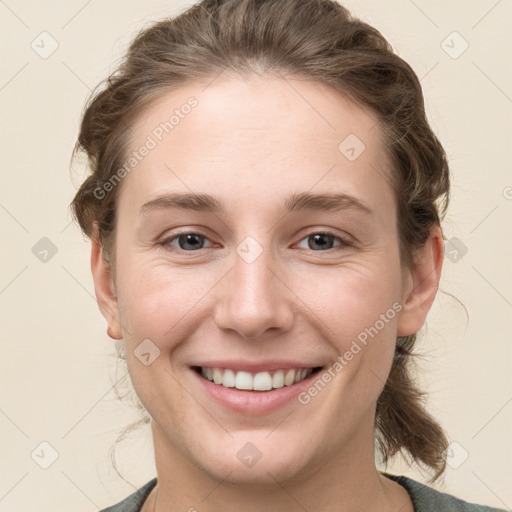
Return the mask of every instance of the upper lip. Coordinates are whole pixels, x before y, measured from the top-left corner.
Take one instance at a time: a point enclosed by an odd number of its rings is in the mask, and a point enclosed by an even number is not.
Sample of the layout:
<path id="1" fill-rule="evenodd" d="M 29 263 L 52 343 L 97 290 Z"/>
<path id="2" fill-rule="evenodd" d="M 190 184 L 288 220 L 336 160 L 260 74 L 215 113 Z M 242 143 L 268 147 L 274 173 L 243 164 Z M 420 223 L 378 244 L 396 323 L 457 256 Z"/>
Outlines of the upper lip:
<path id="1" fill-rule="evenodd" d="M 192 367 L 215 368 L 229 369 L 237 371 L 245 371 L 253 373 L 264 371 L 270 371 L 284 369 L 305 369 L 322 367 L 322 364 L 318 364 L 304 363 L 299 361 L 281 360 L 255 361 L 238 360 L 211 360 L 198 362 L 192 365 Z"/>

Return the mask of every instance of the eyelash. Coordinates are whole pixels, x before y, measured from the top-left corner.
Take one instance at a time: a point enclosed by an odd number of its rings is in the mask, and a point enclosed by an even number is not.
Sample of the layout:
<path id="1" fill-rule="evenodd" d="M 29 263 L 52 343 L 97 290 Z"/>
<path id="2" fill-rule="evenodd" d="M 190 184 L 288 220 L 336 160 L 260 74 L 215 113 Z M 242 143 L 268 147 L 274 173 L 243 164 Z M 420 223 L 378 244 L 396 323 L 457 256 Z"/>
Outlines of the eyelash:
<path id="1" fill-rule="evenodd" d="M 331 252 L 337 248 L 339 249 L 349 247 L 353 245 L 353 243 L 347 239 L 327 230 L 322 230 L 320 231 L 313 231 L 309 233 L 300 240 L 300 242 L 314 235 L 323 235 L 332 237 L 340 242 L 339 246 L 324 250 L 314 251 L 310 249 L 305 249 L 314 252 L 323 253 L 327 253 Z M 200 231 L 184 231 L 167 238 L 158 243 L 158 245 L 162 246 L 167 250 L 169 250 L 184 253 L 192 253 L 197 252 L 201 249 L 187 251 L 179 248 L 173 248 L 170 243 L 177 239 L 181 236 L 193 234 L 194 235 L 198 235 L 208 240 L 209 240 L 208 236 Z M 210 248 L 201 248 L 205 250 Z M 168 248 L 172 247 L 172 250 Z"/>

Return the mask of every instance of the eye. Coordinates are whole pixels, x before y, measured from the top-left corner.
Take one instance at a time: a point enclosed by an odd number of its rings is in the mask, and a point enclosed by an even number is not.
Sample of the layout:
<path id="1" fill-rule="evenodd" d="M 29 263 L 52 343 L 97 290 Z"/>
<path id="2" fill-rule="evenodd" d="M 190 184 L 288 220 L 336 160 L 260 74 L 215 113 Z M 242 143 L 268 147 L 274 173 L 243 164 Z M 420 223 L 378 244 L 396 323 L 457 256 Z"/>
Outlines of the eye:
<path id="1" fill-rule="evenodd" d="M 333 233 L 327 232 L 316 232 L 310 234 L 302 240 L 307 240 L 307 245 L 306 249 L 314 250 L 315 252 L 324 251 L 328 250 L 333 248 L 333 241 L 337 240 L 341 243 L 338 245 L 344 247 L 352 245 L 348 240 Z M 319 251 L 317 250 L 319 247 Z"/>
<path id="2" fill-rule="evenodd" d="M 203 245 L 205 240 L 209 240 L 206 236 L 199 233 L 193 232 L 185 232 L 166 239 L 158 244 L 166 248 L 169 246 L 181 250 L 185 252 L 193 252 L 198 249 L 204 249 Z"/>

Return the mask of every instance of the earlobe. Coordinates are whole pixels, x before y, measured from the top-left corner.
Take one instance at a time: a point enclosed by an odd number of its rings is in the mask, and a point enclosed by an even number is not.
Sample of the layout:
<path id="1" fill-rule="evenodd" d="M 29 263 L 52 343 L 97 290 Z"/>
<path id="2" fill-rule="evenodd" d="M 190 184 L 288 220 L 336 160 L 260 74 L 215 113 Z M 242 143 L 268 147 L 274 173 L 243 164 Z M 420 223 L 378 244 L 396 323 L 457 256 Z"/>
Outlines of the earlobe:
<path id="1" fill-rule="evenodd" d="M 418 332 L 423 325 L 437 293 L 442 267 L 444 251 L 443 246 L 443 236 L 439 224 L 431 228 L 429 237 L 423 247 L 418 250 L 415 256 L 414 268 L 408 271 L 404 282 L 402 300 L 402 307 L 397 324 L 397 336 L 407 336 Z"/>
<path id="2" fill-rule="evenodd" d="M 107 321 L 107 333 L 110 338 L 118 340 L 122 339 L 122 333 L 119 320 L 119 315 L 118 302 L 114 285 L 112 271 L 104 258 L 97 226 L 95 223 L 91 240 L 92 244 L 91 251 L 91 267 L 94 283 L 96 296 L 99 308 L 101 312 Z"/>

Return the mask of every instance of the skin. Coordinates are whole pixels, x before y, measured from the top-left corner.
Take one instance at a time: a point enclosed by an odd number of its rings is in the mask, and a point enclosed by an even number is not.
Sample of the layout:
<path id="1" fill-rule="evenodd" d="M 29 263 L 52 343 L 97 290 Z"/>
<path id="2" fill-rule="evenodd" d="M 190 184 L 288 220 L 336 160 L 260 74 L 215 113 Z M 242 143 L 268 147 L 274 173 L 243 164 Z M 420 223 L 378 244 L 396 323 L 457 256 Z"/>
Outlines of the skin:
<path id="1" fill-rule="evenodd" d="M 131 150 L 139 148 L 154 128 L 193 95 L 199 103 L 122 181 L 118 205 L 115 275 L 103 259 L 96 234 L 93 239 L 91 263 L 96 294 L 111 337 L 124 341 L 129 372 L 136 392 L 152 418 L 158 488 L 145 502 L 143 511 L 182 511 L 194 507 L 202 511 L 414 511 L 407 490 L 376 472 L 374 450 L 375 404 L 390 371 L 396 338 L 419 331 L 436 295 L 442 266 L 442 232 L 436 225 L 424 247 L 417 253 L 415 268 L 408 270 L 400 264 L 394 192 L 391 187 L 383 137 L 376 116 L 321 84 L 259 75 L 247 77 L 225 72 L 210 83 L 192 83 L 167 93 L 147 108 L 134 125 Z M 200 359 L 236 358 L 251 359 L 291 358 L 328 365 L 348 350 L 352 341 L 398 301 L 403 308 L 307 406 L 295 400 L 265 415 L 246 415 L 224 409 L 206 396 L 189 367 Z M 291 193 L 335 191 L 351 194 L 370 207 L 371 216 L 351 208 L 336 212 L 308 210 L 283 214 L 282 205 Z M 170 192 L 209 192 L 225 205 L 226 214 L 162 209 L 141 217 L 139 207 L 159 194 Z M 337 149 L 340 142 L 353 132 L 367 147 L 356 160 L 350 161 Z M 238 255 L 235 248 L 249 235 L 256 239 L 264 251 L 250 264 Z M 151 339 L 161 354 L 147 367 L 133 353 L 143 339 Z M 253 467 L 245 467 L 236 454 L 249 441 L 263 454 Z M 206 235 L 197 249 L 179 243 L 178 230 Z M 317 247 L 309 236 L 326 229 L 335 234 L 327 251 Z M 340 245 L 337 235 L 353 241 L 352 245 Z M 175 240 L 166 246 L 157 244 L 166 238 Z"/>

